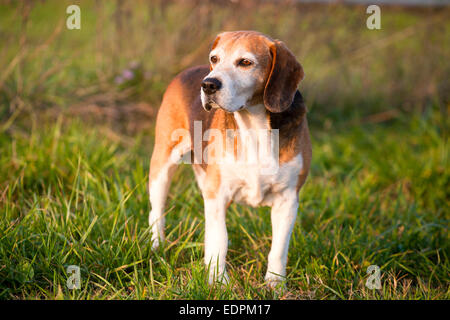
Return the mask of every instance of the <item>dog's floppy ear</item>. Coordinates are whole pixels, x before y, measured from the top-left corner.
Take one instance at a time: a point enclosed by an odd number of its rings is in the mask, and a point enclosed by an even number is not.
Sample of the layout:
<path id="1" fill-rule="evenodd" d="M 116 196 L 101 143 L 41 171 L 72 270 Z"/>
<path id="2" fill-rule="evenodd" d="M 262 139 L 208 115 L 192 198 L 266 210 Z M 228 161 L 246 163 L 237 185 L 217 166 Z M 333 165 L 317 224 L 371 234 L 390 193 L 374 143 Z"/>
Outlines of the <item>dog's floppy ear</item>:
<path id="1" fill-rule="evenodd" d="M 211 52 L 217 45 L 220 39 L 220 33 L 215 39 L 210 49 Z M 210 71 L 212 71 L 212 69 L 211 62 L 209 62 L 210 67 Z"/>
<path id="2" fill-rule="evenodd" d="M 291 105 L 298 85 L 304 76 L 303 68 L 292 53 L 283 42 L 276 40 L 270 44 L 270 50 L 272 57 L 272 64 L 264 91 L 264 105 L 270 112 L 277 113 L 283 112 L 285 110 Z"/>

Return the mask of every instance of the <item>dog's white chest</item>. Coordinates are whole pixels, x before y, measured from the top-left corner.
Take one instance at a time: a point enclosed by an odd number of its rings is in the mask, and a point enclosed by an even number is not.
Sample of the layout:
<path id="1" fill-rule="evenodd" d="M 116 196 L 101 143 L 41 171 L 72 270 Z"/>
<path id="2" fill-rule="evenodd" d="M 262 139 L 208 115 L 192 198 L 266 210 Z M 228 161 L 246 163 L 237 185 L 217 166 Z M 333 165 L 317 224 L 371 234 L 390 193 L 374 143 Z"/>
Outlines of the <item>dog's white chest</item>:
<path id="1" fill-rule="evenodd" d="M 240 150 L 246 154 L 238 160 L 233 160 L 231 154 L 221 167 L 221 183 L 220 192 L 224 192 L 227 197 L 236 202 L 246 204 L 255 207 L 259 206 L 272 205 L 274 200 L 281 192 L 287 188 L 291 188 L 295 189 L 299 174 L 303 165 L 303 160 L 300 153 L 290 161 L 280 165 L 279 160 L 278 136 L 271 131 L 263 106 L 256 106 L 241 113 L 235 113 L 235 118 L 242 135 L 242 131 L 251 130 L 256 134 L 246 136 L 245 142 L 241 141 L 243 148 Z"/>
<path id="2" fill-rule="evenodd" d="M 221 174 L 221 181 L 220 192 L 223 192 L 225 196 L 230 197 L 233 201 L 255 207 L 262 206 L 271 206 L 276 197 L 282 194 L 285 189 L 295 189 L 303 163 L 300 153 L 290 161 L 281 165 L 275 173 L 268 173 L 263 170 L 267 168 L 256 164 L 252 165 L 242 164 L 229 164 L 222 167 Z"/>

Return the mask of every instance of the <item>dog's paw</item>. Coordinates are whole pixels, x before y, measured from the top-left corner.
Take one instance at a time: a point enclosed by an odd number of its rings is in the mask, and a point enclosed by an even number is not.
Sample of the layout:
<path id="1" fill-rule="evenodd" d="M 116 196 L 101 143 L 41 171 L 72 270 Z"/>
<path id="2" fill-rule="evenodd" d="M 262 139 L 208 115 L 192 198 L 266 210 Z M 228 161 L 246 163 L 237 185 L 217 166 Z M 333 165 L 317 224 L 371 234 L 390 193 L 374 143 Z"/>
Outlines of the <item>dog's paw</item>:
<path id="1" fill-rule="evenodd" d="M 224 270 L 223 272 L 219 272 L 219 273 L 210 271 L 209 276 L 209 281 L 208 279 L 209 285 L 214 285 L 212 284 L 217 283 L 223 285 L 228 285 L 229 281 L 229 277 L 226 271 Z"/>
<path id="2" fill-rule="evenodd" d="M 151 245 L 152 251 L 157 251 L 158 249 L 164 245 L 165 239 L 157 236 L 152 236 L 151 241 Z"/>
<path id="3" fill-rule="evenodd" d="M 268 271 L 265 277 L 265 282 L 266 286 L 272 289 L 281 290 L 279 289 L 283 290 L 285 287 L 285 277 L 282 276 Z"/>
<path id="4" fill-rule="evenodd" d="M 153 239 L 151 242 L 151 247 L 153 251 L 155 251 L 160 247 L 160 243 L 159 239 Z"/>

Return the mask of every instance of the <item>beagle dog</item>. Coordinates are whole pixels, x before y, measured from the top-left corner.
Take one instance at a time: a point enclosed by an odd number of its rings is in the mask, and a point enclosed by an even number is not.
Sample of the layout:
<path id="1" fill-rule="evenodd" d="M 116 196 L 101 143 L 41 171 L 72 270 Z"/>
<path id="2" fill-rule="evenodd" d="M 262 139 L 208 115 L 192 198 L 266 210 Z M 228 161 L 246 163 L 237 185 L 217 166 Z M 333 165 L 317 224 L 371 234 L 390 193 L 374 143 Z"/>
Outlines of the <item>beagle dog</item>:
<path id="1" fill-rule="evenodd" d="M 296 88 L 304 76 L 303 68 L 284 43 L 254 31 L 237 31 L 220 33 L 213 43 L 209 56 L 209 64 L 188 69 L 176 76 L 167 88 L 157 116 L 154 148 L 150 164 L 149 185 L 151 208 L 149 223 L 151 227 L 153 249 L 157 248 L 164 239 L 164 207 L 172 175 L 180 161 L 191 162 L 204 200 L 205 226 L 205 262 L 209 271 L 209 283 L 228 281 L 225 264 L 228 242 L 225 218 L 228 205 L 233 201 L 255 207 L 271 206 L 272 242 L 265 279 L 272 288 L 285 278 L 289 242 L 297 214 L 299 199 L 299 191 L 305 182 L 309 171 L 312 153 L 305 107 L 302 96 Z M 215 143 L 222 145 L 231 141 L 232 146 L 228 148 L 210 147 Z M 265 153 L 257 151 L 261 145 Z M 259 132 L 270 134 L 270 138 Z"/>

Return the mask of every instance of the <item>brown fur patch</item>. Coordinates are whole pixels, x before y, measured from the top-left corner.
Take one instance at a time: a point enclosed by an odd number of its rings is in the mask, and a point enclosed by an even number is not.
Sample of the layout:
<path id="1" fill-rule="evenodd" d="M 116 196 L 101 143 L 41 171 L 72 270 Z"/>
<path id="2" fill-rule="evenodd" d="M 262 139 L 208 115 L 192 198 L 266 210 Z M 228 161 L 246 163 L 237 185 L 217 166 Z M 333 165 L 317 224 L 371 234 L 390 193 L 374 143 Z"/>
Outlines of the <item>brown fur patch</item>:
<path id="1" fill-rule="evenodd" d="M 275 40 L 270 46 L 270 50 L 272 54 L 272 67 L 268 77 L 264 92 L 264 103 L 266 107 L 270 112 L 277 113 L 286 110 L 292 103 L 298 84 L 304 76 L 303 69 L 294 56 L 282 41 Z"/>

